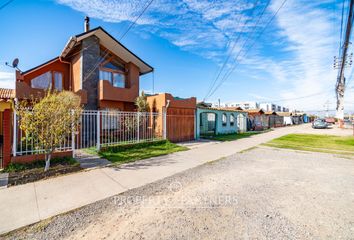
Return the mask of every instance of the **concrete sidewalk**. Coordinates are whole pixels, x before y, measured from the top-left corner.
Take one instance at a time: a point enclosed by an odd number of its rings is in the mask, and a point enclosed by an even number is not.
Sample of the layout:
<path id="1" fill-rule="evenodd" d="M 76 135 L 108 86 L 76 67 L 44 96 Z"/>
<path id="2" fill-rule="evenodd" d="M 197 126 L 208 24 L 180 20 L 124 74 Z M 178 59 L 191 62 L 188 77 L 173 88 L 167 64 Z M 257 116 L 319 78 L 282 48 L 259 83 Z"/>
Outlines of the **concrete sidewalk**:
<path id="1" fill-rule="evenodd" d="M 308 126 L 302 125 L 300 126 L 281 128 L 265 133 L 231 142 L 218 143 L 202 146 L 183 152 L 179 152 L 164 156 L 138 161 L 134 163 L 126 164 L 119 167 L 106 167 L 67 175 L 18 186 L 16 186 L 0 190 L 0 234 L 7 232 L 74 209 L 123 192 L 129 189 L 136 188 L 208 162 L 222 158 L 255 146 L 268 141 L 274 138 L 287 134 L 297 132 L 303 132 Z"/>

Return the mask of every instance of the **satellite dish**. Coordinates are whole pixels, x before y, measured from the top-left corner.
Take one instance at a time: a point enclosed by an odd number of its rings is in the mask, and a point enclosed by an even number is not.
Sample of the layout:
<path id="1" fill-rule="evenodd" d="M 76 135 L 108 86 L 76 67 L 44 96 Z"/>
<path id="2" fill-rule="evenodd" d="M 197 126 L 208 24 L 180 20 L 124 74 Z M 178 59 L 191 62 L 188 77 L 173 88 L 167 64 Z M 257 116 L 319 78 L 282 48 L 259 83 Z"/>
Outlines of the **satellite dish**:
<path id="1" fill-rule="evenodd" d="M 19 63 L 19 59 L 17 58 L 15 58 L 12 63 L 12 67 L 14 68 L 18 68 L 17 67 Z"/>

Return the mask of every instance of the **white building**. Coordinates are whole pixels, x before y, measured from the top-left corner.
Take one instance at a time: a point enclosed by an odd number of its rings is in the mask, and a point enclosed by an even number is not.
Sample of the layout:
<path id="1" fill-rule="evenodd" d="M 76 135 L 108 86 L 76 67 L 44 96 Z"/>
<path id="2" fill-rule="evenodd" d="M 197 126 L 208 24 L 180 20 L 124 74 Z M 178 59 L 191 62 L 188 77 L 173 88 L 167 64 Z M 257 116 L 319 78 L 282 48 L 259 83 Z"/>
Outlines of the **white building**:
<path id="1" fill-rule="evenodd" d="M 279 105 L 277 105 L 273 103 L 261 103 L 259 104 L 260 108 L 261 108 L 265 111 L 269 111 L 282 112 L 289 112 L 289 109 L 285 107 L 283 107 Z"/>
<path id="2" fill-rule="evenodd" d="M 252 101 L 249 101 L 245 102 L 236 102 L 226 103 L 225 102 L 224 107 L 241 107 L 241 108 L 246 110 L 251 109 L 258 109 L 260 107 L 259 104 L 259 103 Z"/>

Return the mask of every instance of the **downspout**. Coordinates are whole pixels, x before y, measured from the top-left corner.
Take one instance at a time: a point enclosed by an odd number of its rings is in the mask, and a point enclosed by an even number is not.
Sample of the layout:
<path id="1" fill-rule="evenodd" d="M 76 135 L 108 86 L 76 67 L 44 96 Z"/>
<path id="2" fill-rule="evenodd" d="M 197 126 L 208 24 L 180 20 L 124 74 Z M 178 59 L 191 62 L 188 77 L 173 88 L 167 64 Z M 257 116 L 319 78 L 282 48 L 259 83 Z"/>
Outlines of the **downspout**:
<path id="1" fill-rule="evenodd" d="M 71 92 L 72 88 L 72 63 L 67 61 L 62 60 L 62 59 L 61 55 L 59 58 L 60 62 L 67 64 L 69 64 L 69 89 Z"/>
<path id="2" fill-rule="evenodd" d="M 62 58 L 62 56 L 66 56 L 69 52 L 75 45 L 77 41 L 76 37 L 71 37 L 59 57 L 60 62 L 65 63 L 70 65 L 69 74 L 69 89 L 71 92 L 72 88 L 72 63 L 70 62 L 64 61 Z"/>

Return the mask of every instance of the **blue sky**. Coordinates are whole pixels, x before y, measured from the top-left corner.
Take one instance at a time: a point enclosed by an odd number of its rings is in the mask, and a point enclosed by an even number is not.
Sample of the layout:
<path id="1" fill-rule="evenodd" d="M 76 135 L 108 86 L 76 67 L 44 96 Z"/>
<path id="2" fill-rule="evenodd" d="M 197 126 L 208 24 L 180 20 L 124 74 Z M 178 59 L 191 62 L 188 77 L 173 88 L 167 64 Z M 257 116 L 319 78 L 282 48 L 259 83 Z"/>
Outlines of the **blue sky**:
<path id="1" fill-rule="evenodd" d="M 234 0 L 209 0 L 154 0 L 151 5 L 133 28 L 122 40 L 123 44 L 155 68 L 155 92 L 169 92 L 176 96 L 184 97 L 195 96 L 200 100 L 204 98 L 226 59 L 230 57 L 214 86 L 218 86 L 216 90 L 212 89 L 207 101 L 216 102 L 219 97 L 222 102 L 244 101 L 253 100 L 263 102 L 274 101 L 289 107 L 307 110 L 322 110 L 325 102 L 330 100 L 330 108 L 335 108 L 334 87 L 337 71 L 333 70 L 333 56 L 338 54 L 341 2 L 332 0 L 325 1 L 287 0 L 272 22 L 265 28 L 271 18 L 282 4 L 284 0 Z M 5 60 L 10 62 L 17 56 L 20 60 L 20 69 L 26 70 L 59 55 L 69 37 L 83 31 L 83 20 L 85 15 L 91 16 L 91 27 L 101 26 L 118 39 L 149 1 L 142 0 L 94 0 L 90 1 L 78 0 L 35 1 L 15 0 L 0 11 L 0 87 L 14 87 L 13 70 L 5 66 Z M 152 91 L 152 73 L 141 78 L 141 89 Z M 354 109 L 354 89 L 349 89 L 346 98 L 346 109 Z M 352 72 L 349 68 L 347 76 Z M 354 81 L 349 84 L 354 87 Z M 258 36 L 257 42 L 253 40 Z M 0 4 L 7 1 L 1 0 Z"/>

